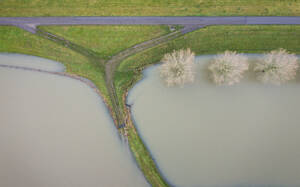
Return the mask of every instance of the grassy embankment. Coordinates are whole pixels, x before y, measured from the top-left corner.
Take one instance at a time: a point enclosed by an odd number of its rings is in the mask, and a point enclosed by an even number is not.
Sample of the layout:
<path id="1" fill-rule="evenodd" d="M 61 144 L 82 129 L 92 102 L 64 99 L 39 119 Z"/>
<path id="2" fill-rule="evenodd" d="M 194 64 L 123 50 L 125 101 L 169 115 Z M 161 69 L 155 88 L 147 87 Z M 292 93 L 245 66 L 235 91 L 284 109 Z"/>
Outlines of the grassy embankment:
<path id="1" fill-rule="evenodd" d="M 254 15 L 293 16 L 300 15 L 300 0 L 190 0 L 186 1 L 180 0 L 111 0 L 42 0 L 25 0 L 21 4 L 19 0 L 0 0 L 0 16 L 72 16 L 76 15 L 85 16 L 149 16 L 201 16 L 218 16 Z"/>
<path id="2" fill-rule="evenodd" d="M 117 91 L 118 97 L 123 99 L 119 100 L 123 107 L 123 111 L 130 119 L 130 114 L 128 109 L 125 110 L 125 99 L 127 92 L 136 82 L 142 78 L 141 72 L 145 67 L 159 62 L 162 57 L 165 53 L 170 52 L 175 49 L 190 48 L 197 54 L 214 54 L 222 52 L 226 50 L 234 50 L 245 53 L 260 53 L 279 48 L 284 48 L 295 53 L 300 54 L 300 26 L 211 26 L 188 34 L 165 44 L 158 46 L 135 55 L 128 58 L 121 63 L 115 75 L 115 86 Z M 143 169 L 150 155 L 146 150 L 141 139 L 134 128 L 129 129 L 129 143 L 138 163 L 141 167 Z M 132 125 L 133 121 L 129 121 Z"/>

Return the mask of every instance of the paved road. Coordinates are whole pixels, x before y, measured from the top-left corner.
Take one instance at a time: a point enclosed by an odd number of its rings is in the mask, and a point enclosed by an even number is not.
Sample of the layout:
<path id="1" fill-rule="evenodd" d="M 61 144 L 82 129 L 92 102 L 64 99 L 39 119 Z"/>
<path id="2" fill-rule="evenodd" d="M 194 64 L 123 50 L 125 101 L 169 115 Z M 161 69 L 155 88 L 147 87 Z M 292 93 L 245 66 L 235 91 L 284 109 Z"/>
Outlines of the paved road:
<path id="1" fill-rule="evenodd" d="M 193 25 L 236 25 L 269 24 L 300 24 L 300 17 L 252 17 L 242 16 L 240 17 L 0 17 L 0 25 L 11 25 L 20 27 L 31 32 L 35 32 L 36 26 L 41 25 L 133 25 L 137 24 L 142 25 L 183 25 L 189 27 Z"/>

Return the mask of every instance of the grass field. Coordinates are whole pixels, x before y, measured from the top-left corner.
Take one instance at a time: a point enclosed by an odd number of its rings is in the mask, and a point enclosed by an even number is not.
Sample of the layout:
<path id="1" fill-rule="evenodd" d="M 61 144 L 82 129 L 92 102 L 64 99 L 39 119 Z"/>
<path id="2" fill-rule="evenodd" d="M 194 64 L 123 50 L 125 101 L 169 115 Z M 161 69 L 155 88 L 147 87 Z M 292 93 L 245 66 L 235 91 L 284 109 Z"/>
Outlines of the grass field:
<path id="1" fill-rule="evenodd" d="M 0 16 L 75 16 L 127 16 L 177 16 L 214 16 L 251 15 L 269 15 L 278 16 L 282 15 L 289 16 L 293 16 L 300 15 L 300 0 L 184 0 L 119 0 L 25 0 L 20 3 L 20 0 L 0 0 Z"/>
<path id="2" fill-rule="evenodd" d="M 100 58 L 107 60 L 112 56 L 117 53 L 135 45 L 159 36 L 169 33 L 169 29 L 168 26 L 141 26 L 138 25 L 134 26 L 45 26 L 39 27 L 46 31 L 66 39 L 81 46 L 83 46 L 97 52 Z"/>

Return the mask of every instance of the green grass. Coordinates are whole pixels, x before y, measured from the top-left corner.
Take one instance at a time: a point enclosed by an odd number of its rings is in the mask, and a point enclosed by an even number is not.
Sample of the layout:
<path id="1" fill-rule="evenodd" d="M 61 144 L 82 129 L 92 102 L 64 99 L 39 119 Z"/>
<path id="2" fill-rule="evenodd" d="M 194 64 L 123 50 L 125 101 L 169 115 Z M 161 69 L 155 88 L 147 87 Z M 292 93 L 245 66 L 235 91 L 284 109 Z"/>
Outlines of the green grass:
<path id="1" fill-rule="evenodd" d="M 104 75 L 104 69 L 98 64 L 90 62 L 89 59 L 67 48 L 61 46 L 55 43 L 32 34 L 15 27 L 6 26 L 2 26 L 0 29 L 0 52 L 19 53 L 37 56 L 54 60 L 63 63 L 66 67 L 66 71 L 71 74 L 75 74 L 86 78 L 92 81 L 99 89 L 105 99 L 110 103 L 108 99 L 108 94 L 107 90 L 105 86 Z"/>
<path id="2" fill-rule="evenodd" d="M 277 16 L 281 15 L 290 16 L 300 15 L 300 0 L 184 0 L 120 0 L 21 0 L 0 0 L 0 16 L 72 16 L 76 15 L 87 16 L 149 16 L 164 16 L 203 15 L 207 16 L 218 15 L 223 15 L 227 16 L 232 15 L 272 15 Z"/>
<path id="3" fill-rule="evenodd" d="M 99 56 L 103 59 L 108 59 L 115 54 L 137 44 L 165 34 L 169 33 L 169 29 L 168 26 L 144 26 L 139 25 L 135 26 L 44 26 L 39 28 L 56 35 L 64 38 L 78 45 L 83 46 L 97 52 Z"/>

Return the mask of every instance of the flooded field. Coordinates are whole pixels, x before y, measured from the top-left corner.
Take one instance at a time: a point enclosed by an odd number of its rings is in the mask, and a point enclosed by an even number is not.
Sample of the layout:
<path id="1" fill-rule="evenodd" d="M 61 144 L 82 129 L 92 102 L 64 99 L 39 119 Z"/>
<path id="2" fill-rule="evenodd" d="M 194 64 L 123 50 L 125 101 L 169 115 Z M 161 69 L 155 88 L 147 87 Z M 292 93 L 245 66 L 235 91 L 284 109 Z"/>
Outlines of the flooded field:
<path id="1" fill-rule="evenodd" d="M 134 162 L 126 145 L 122 145 L 109 114 L 99 96 L 86 85 L 76 80 L 60 76 L 37 72 L 4 68 L 0 67 L 0 83 L 1 87 L 0 102 L 0 186 L 11 187 L 78 187 L 97 186 L 118 187 L 122 186 L 135 187 L 149 186 Z M 17 65 L 54 71 L 63 71 L 63 66 L 40 58 L 21 55 L 10 56 L 0 55 L 0 64 Z M 40 64 L 35 67 L 35 62 Z"/>
<path id="2" fill-rule="evenodd" d="M 241 83 L 233 86 L 217 86 L 209 80 L 207 66 L 213 56 L 202 56 L 197 58 L 197 68 L 198 74 L 194 84 L 184 86 L 184 88 L 168 88 L 164 86 L 159 77 L 158 66 L 148 68 L 145 72 L 145 78 L 135 86 L 129 94 L 128 103 L 132 105 L 132 113 L 137 127 L 142 137 L 166 178 L 176 186 L 231 187 L 255 187 L 277 187 L 282 186 L 293 187 L 300 186 L 300 117 L 299 113 L 300 103 L 300 77 L 295 81 L 280 86 L 266 85 L 256 81 L 254 75 L 250 73 L 246 74 Z M 251 63 L 255 62 L 257 56 L 250 55 Z"/>

